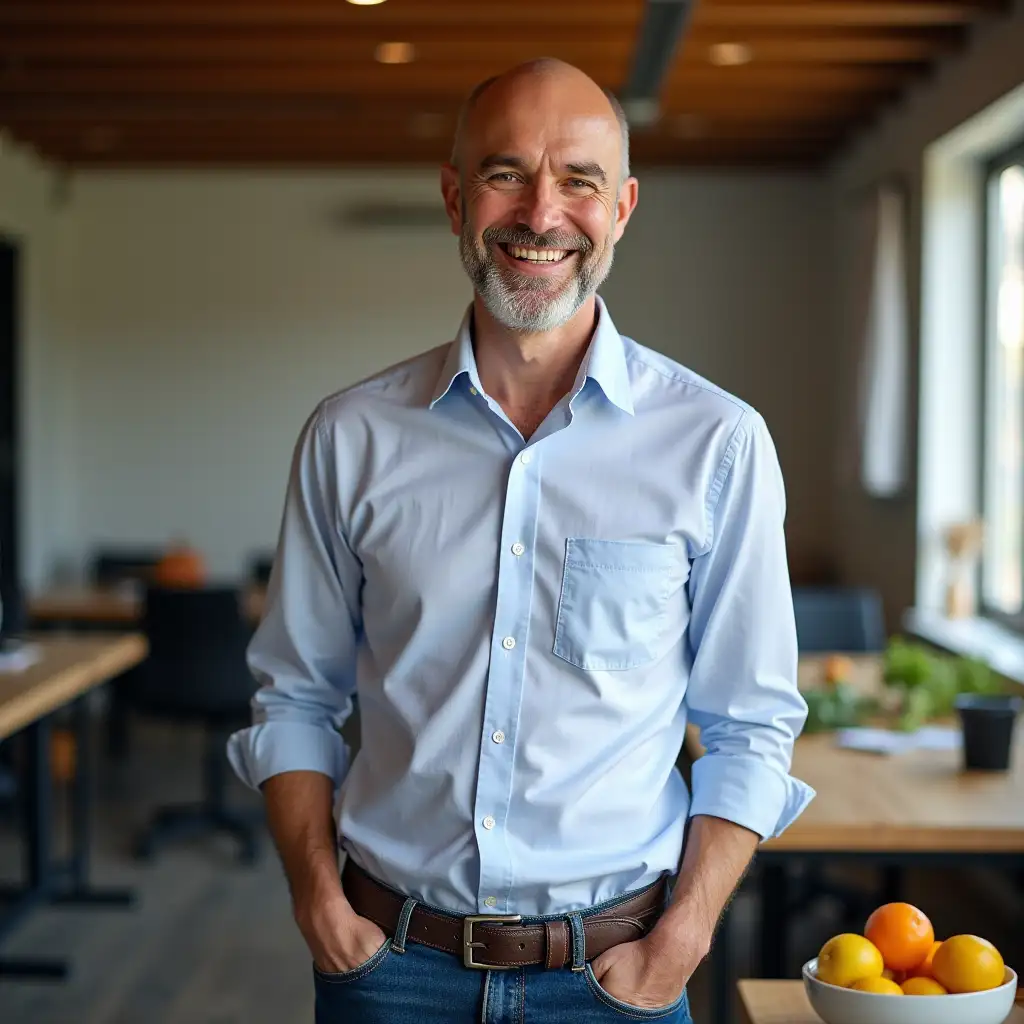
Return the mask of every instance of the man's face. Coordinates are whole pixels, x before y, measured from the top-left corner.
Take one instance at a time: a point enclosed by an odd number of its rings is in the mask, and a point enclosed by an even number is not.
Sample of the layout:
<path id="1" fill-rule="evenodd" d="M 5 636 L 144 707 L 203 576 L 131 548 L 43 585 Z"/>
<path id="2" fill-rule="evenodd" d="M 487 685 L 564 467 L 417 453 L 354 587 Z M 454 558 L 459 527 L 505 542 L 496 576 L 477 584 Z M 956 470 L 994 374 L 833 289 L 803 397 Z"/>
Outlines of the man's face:
<path id="1" fill-rule="evenodd" d="M 533 76 L 495 85 L 479 99 L 468 126 L 458 170 L 445 168 L 445 195 L 464 266 L 476 290 L 495 319 L 515 332 L 538 333 L 564 325 L 594 293 L 610 271 L 615 242 L 620 238 L 636 199 L 636 180 L 620 183 L 621 135 L 612 110 L 597 86 L 560 82 L 554 77 Z"/>

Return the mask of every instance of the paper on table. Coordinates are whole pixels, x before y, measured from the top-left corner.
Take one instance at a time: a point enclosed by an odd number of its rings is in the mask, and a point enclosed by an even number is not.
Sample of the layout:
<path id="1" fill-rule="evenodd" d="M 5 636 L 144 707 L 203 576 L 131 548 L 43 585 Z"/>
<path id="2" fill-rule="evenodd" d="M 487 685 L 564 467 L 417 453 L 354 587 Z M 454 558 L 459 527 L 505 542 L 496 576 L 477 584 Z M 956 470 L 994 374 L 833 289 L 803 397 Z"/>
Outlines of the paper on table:
<path id="1" fill-rule="evenodd" d="M 836 744 L 843 748 L 887 754 L 902 753 L 913 750 L 932 750 L 945 751 L 959 749 L 962 741 L 960 728 L 940 726 L 925 726 L 911 733 L 906 733 L 874 728 L 854 728 L 839 730 L 836 735 Z"/>
<path id="2" fill-rule="evenodd" d="M 0 672 L 14 673 L 24 671 L 39 661 L 41 657 L 41 651 L 38 645 L 13 641 L 8 641 L 0 646 Z"/>

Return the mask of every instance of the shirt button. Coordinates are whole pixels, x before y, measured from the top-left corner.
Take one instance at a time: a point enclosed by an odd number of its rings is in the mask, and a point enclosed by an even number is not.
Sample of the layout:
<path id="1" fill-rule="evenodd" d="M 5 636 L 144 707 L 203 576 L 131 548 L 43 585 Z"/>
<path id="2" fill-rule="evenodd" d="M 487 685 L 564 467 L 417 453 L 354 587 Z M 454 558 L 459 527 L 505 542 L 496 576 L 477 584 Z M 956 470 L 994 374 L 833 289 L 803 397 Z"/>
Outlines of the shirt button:
<path id="1" fill-rule="evenodd" d="M 529 465 L 533 457 L 531 452 L 527 450 L 523 452 L 520 456 L 520 460 L 523 465 Z"/>
<path id="2" fill-rule="evenodd" d="M 507 650 L 511 650 L 515 647 L 516 643 L 515 639 L 510 636 L 506 636 L 502 641 L 502 646 Z"/>
<path id="3" fill-rule="evenodd" d="M 503 743 L 506 737 L 503 731 L 499 729 L 492 733 L 492 739 L 497 745 Z"/>
<path id="4" fill-rule="evenodd" d="M 525 547 L 521 542 L 517 542 L 512 545 L 511 552 L 517 557 L 521 556 L 525 551 Z"/>
<path id="5" fill-rule="evenodd" d="M 485 829 L 490 830 L 494 828 L 496 824 L 496 820 L 491 816 L 486 816 L 483 820 L 482 824 Z"/>
<path id="6" fill-rule="evenodd" d="M 490 896 L 484 900 L 485 906 L 492 908 L 497 905 L 497 901 L 496 897 Z"/>
<path id="7" fill-rule="evenodd" d="M 475 396 L 479 393 L 475 387 L 471 386 L 469 389 L 470 394 L 474 396 Z"/>

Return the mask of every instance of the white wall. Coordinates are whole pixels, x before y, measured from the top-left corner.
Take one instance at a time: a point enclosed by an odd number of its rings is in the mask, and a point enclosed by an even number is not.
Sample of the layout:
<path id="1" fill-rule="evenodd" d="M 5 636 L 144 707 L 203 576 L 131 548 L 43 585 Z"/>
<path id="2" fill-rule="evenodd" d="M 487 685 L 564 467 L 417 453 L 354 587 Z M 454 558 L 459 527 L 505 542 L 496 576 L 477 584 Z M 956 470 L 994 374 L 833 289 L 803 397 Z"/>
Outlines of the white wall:
<path id="1" fill-rule="evenodd" d="M 452 337 L 470 293 L 447 228 L 360 230 L 340 226 L 330 214 L 342 203 L 360 196 L 438 202 L 436 173 L 288 175 L 226 173 L 85 173 L 76 177 L 68 207 L 68 343 L 62 358 L 75 375 L 73 442 L 75 529 L 51 554 L 81 560 L 102 540 L 158 542 L 180 533 L 204 549 L 214 574 L 237 575 L 250 551 L 274 543 L 291 446 L 305 416 L 319 398 L 375 370 Z M 799 551 L 828 544 L 828 399 L 818 384 L 831 365 L 826 317 L 827 268 L 822 258 L 827 199 L 822 181 L 802 176 L 653 174 L 641 178 L 641 201 L 604 292 L 620 329 L 694 367 L 761 408 L 776 436 L 789 486 L 791 537 Z"/>
<path id="2" fill-rule="evenodd" d="M 832 334 L 838 341 L 837 422 L 848 423 L 855 377 L 856 275 L 852 262 L 859 201 L 870 186 L 888 175 L 897 175 L 907 184 L 910 200 L 909 218 L 908 277 L 911 297 L 912 383 L 916 423 L 921 313 L 923 172 L 929 146 L 1024 82 L 1024 0 L 1015 0 L 1007 14 L 979 27 L 962 53 L 948 61 L 867 132 L 836 163 L 830 176 L 836 287 Z M 846 580 L 878 586 L 883 592 L 891 625 L 896 625 L 903 610 L 915 601 L 917 553 L 922 540 L 918 532 L 918 487 L 916 479 L 905 496 L 893 501 L 870 501 L 849 482 L 837 484 L 835 495 L 836 551 Z"/>
<path id="3" fill-rule="evenodd" d="M 42 577 L 49 551 L 69 537 L 71 527 L 70 506 L 73 496 L 65 489 L 63 499 L 58 499 L 56 481 L 67 479 L 69 427 L 67 397 L 67 368 L 58 356 L 60 341 L 60 215 L 59 186 L 52 171 L 26 150 L 16 147 L 8 137 L 0 135 L 0 234 L 15 244 L 19 250 L 20 376 L 19 387 L 20 477 L 19 499 L 21 574 L 31 582 Z"/>

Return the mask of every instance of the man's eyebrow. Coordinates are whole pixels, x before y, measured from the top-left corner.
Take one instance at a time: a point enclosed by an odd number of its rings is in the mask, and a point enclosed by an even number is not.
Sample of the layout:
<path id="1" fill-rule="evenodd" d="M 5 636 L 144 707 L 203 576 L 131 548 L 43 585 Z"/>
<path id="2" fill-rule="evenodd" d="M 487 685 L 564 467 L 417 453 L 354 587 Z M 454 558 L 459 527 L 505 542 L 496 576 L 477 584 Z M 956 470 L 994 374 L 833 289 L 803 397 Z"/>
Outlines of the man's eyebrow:
<path id="1" fill-rule="evenodd" d="M 517 169 L 521 169 L 525 167 L 525 161 L 518 157 L 511 155 L 498 153 L 486 156 L 480 161 L 479 170 L 487 170 L 496 167 L 512 167 Z"/>
<path id="2" fill-rule="evenodd" d="M 572 163 L 565 165 L 571 173 L 595 179 L 602 184 L 607 184 L 607 176 L 601 166 L 595 162 L 585 162 L 581 163 Z"/>

